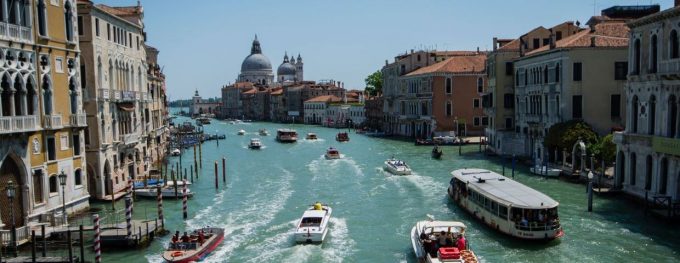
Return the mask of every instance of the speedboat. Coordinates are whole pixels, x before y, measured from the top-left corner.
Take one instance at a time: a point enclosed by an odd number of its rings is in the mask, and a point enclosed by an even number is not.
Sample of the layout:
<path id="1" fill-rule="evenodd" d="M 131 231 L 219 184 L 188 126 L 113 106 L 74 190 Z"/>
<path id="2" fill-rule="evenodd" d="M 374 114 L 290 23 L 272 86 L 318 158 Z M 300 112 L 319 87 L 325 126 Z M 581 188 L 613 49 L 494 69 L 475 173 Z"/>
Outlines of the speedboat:
<path id="1" fill-rule="evenodd" d="M 348 142 L 350 140 L 348 134 L 349 133 L 343 132 L 336 134 L 336 140 L 339 142 Z"/>
<path id="2" fill-rule="evenodd" d="M 260 139 L 258 138 L 252 138 L 248 146 L 251 149 L 261 149 L 262 145 Z"/>
<path id="3" fill-rule="evenodd" d="M 341 156 L 338 150 L 333 147 L 331 147 L 326 151 L 325 155 L 325 158 L 330 160 L 331 159 L 340 159 L 341 157 Z"/>
<path id="4" fill-rule="evenodd" d="M 201 261 L 203 259 L 209 254 L 216 249 L 216 248 L 224 239 L 224 228 L 203 228 L 192 231 L 189 242 L 171 242 L 169 246 L 163 254 L 162 256 L 165 261 L 171 263 L 184 263 Z"/>
<path id="5" fill-rule="evenodd" d="M 183 186 L 178 186 L 176 192 L 174 187 L 171 186 L 161 187 L 161 194 L 162 198 L 183 198 Z M 157 187 L 150 187 L 146 188 L 142 188 L 134 189 L 134 193 L 136 197 L 156 198 L 158 193 L 156 192 L 158 191 Z M 191 198 L 195 194 L 187 187 L 187 197 Z"/>
<path id="6" fill-rule="evenodd" d="M 441 159 L 442 155 L 443 155 L 443 151 L 437 147 L 434 147 L 432 150 L 431 154 L 432 158 L 439 159 Z"/>
<path id="7" fill-rule="evenodd" d="M 420 262 L 436 263 L 443 262 L 475 263 L 479 261 L 474 253 L 467 244 L 465 237 L 465 231 L 466 227 L 462 222 L 452 221 L 442 221 L 426 220 L 417 222 L 411 231 L 411 242 L 416 256 Z M 438 246 L 438 240 L 445 239 L 446 245 L 442 246 Z"/>
<path id="8" fill-rule="evenodd" d="M 332 211 L 331 207 L 317 203 L 304 211 L 303 215 L 298 223 L 297 228 L 295 232 L 294 237 L 296 243 L 322 243 L 327 234 L 328 230 L 328 223 L 330 219 Z"/>
<path id="9" fill-rule="evenodd" d="M 262 136 L 268 136 L 269 134 L 269 132 L 265 129 L 260 129 L 259 131 L 259 135 Z"/>
<path id="10" fill-rule="evenodd" d="M 245 133 L 245 130 L 242 129 L 238 131 L 237 134 L 240 135 L 245 135 L 246 131 Z"/>
<path id="11" fill-rule="evenodd" d="M 559 177 L 562 171 L 561 169 L 553 168 L 552 168 L 545 166 L 536 165 L 531 167 L 530 168 L 530 172 L 534 174 L 541 175 L 549 177 Z"/>
<path id="12" fill-rule="evenodd" d="M 409 166 L 403 161 L 392 158 L 385 161 L 385 169 L 389 172 L 395 175 L 409 175 L 411 174 L 411 170 Z"/>
<path id="13" fill-rule="evenodd" d="M 318 138 L 316 134 L 314 133 L 307 133 L 306 138 L 304 139 L 309 140 L 317 140 Z"/>
<path id="14" fill-rule="evenodd" d="M 171 156 L 177 156 L 181 155 L 181 150 L 177 148 L 173 149 L 171 152 Z"/>

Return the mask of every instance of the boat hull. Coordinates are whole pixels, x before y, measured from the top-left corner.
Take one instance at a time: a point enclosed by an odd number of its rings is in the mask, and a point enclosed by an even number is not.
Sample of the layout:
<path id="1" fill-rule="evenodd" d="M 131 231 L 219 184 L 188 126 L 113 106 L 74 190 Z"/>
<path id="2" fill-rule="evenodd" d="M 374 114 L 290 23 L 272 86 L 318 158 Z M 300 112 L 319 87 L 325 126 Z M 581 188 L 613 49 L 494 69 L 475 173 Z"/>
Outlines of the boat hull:
<path id="1" fill-rule="evenodd" d="M 157 190 L 153 188 L 143 188 L 141 189 L 136 189 L 134 190 L 135 194 L 135 196 L 145 198 L 157 198 Z M 182 198 L 183 196 L 183 192 L 182 187 L 178 187 L 177 192 L 177 196 L 175 196 L 175 192 L 174 188 L 170 187 L 172 188 L 164 188 L 161 192 L 162 198 Z M 195 192 L 191 192 L 188 188 L 187 191 L 187 197 L 192 198 Z"/>
<path id="2" fill-rule="evenodd" d="M 547 170 L 545 166 L 538 166 L 540 167 L 533 166 L 535 167 L 530 167 L 530 172 L 534 174 L 539 175 L 550 177 L 559 177 L 562 171 L 563 170 L 552 168 L 547 168 Z"/>
<path id="3" fill-rule="evenodd" d="M 341 158 L 340 154 L 326 154 L 324 155 L 326 159 L 330 160 L 335 159 L 341 159 Z"/>
<path id="4" fill-rule="evenodd" d="M 332 212 L 331 208 L 327 206 L 323 206 L 325 212 L 319 225 L 305 226 L 302 225 L 303 219 L 305 218 L 306 214 L 299 220 L 298 225 L 294 234 L 294 239 L 296 243 L 301 244 L 319 244 L 323 242 L 328 233 L 329 227 L 328 225 L 331 217 Z M 312 211 L 320 211 L 318 210 L 314 210 L 311 208 L 305 212 Z"/>
<path id="5" fill-rule="evenodd" d="M 412 172 L 410 168 L 399 168 L 395 167 L 387 162 L 385 162 L 385 166 L 384 169 L 390 173 L 396 175 L 410 175 Z"/>
<path id="6" fill-rule="evenodd" d="M 164 253 L 162 257 L 166 262 L 173 263 L 187 263 L 201 261 L 219 246 L 223 242 L 224 238 L 224 229 L 219 229 L 215 237 L 212 237 L 206 241 L 207 243 L 197 250 L 169 250 Z M 172 256 L 177 255 L 179 256 Z"/>
<path id="7" fill-rule="evenodd" d="M 257 150 L 261 149 L 261 145 L 249 145 L 250 150 L 251 149 L 255 149 Z"/>

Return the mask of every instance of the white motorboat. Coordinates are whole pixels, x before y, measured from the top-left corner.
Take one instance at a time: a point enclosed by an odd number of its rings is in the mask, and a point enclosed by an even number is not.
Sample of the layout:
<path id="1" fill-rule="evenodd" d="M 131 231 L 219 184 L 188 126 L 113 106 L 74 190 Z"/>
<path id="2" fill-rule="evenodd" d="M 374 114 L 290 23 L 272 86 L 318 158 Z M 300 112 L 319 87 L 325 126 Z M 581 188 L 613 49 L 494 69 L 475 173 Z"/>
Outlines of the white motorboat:
<path id="1" fill-rule="evenodd" d="M 242 129 L 238 131 L 237 134 L 240 135 L 245 135 L 246 131 Z"/>
<path id="2" fill-rule="evenodd" d="M 559 177 L 562 171 L 561 169 L 546 167 L 548 166 L 541 166 L 538 165 L 530 167 L 530 172 L 534 174 L 541 175 L 549 177 Z"/>
<path id="3" fill-rule="evenodd" d="M 434 263 L 445 262 L 474 263 L 478 262 L 477 257 L 467 244 L 465 233 L 466 226 L 462 222 L 452 221 L 441 221 L 428 220 L 417 222 L 411 231 L 411 240 L 415 255 L 422 262 Z M 437 244 L 440 239 L 447 243 L 442 246 Z"/>
<path id="4" fill-rule="evenodd" d="M 177 193 L 174 187 L 167 186 L 161 188 L 161 192 L 162 198 L 176 198 L 174 197 L 183 198 L 183 187 L 177 187 Z M 149 187 L 151 188 L 146 188 L 134 189 L 134 193 L 137 197 L 156 198 L 157 196 L 157 187 Z M 187 187 L 187 196 L 190 198 L 195 194 Z"/>
<path id="5" fill-rule="evenodd" d="M 248 146 L 251 149 L 261 149 L 262 145 L 262 144 L 259 138 L 252 138 Z"/>
<path id="6" fill-rule="evenodd" d="M 333 147 L 330 147 L 326 152 L 324 156 L 325 156 L 325 158 L 330 160 L 331 159 L 340 159 L 342 158 L 341 155 L 338 150 Z"/>
<path id="7" fill-rule="evenodd" d="M 328 232 L 328 224 L 331 216 L 332 210 L 329 206 L 316 203 L 304 212 L 303 215 L 298 223 L 297 228 L 294 234 L 295 243 L 322 243 Z"/>
<path id="8" fill-rule="evenodd" d="M 265 129 L 260 129 L 259 131 L 259 135 L 262 136 L 268 136 L 269 134 L 269 132 Z"/>
<path id="9" fill-rule="evenodd" d="M 317 140 L 318 138 L 318 136 L 314 133 L 307 133 L 306 138 L 304 139 L 309 140 Z"/>
<path id="10" fill-rule="evenodd" d="M 385 161 L 385 169 L 389 172 L 395 175 L 410 175 L 412 171 L 411 170 L 409 166 L 403 161 L 392 158 Z"/>
<path id="11" fill-rule="evenodd" d="M 171 156 L 177 156 L 181 155 L 181 150 L 177 148 L 173 149 L 171 152 Z"/>

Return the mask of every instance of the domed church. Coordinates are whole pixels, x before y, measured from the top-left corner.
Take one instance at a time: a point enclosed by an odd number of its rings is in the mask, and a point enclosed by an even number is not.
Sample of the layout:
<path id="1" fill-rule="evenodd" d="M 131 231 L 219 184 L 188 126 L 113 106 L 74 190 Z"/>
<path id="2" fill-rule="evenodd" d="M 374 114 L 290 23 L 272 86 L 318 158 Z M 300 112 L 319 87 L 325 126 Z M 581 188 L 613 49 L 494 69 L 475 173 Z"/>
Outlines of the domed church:
<path id="1" fill-rule="evenodd" d="M 241 71 L 238 77 L 238 82 L 249 82 L 264 85 L 272 85 L 274 81 L 274 76 L 270 60 L 264 55 L 263 56 L 259 40 L 258 40 L 256 35 L 251 48 L 251 54 L 246 57 L 243 62 L 241 67 Z M 303 81 L 303 64 L 301 56 L 298 53 L 297 60 L 291 56 L 290 61 L 286 52 L 283 62 L 277 69 L 277 83 Z"/>

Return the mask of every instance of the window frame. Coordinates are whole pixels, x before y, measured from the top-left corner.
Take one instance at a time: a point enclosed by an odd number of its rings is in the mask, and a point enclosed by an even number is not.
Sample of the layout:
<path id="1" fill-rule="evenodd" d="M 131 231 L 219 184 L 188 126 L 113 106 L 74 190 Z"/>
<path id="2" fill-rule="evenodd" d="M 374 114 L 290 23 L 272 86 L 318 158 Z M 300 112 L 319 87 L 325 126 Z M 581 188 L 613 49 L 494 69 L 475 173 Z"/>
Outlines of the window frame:
<path id="1" fill-rule="evenodd" d="M 583 66 L 582 62 L 573 62 L 572 73 L 573 78 L 571 79 L 574 81 L 583 81 Z"/>

